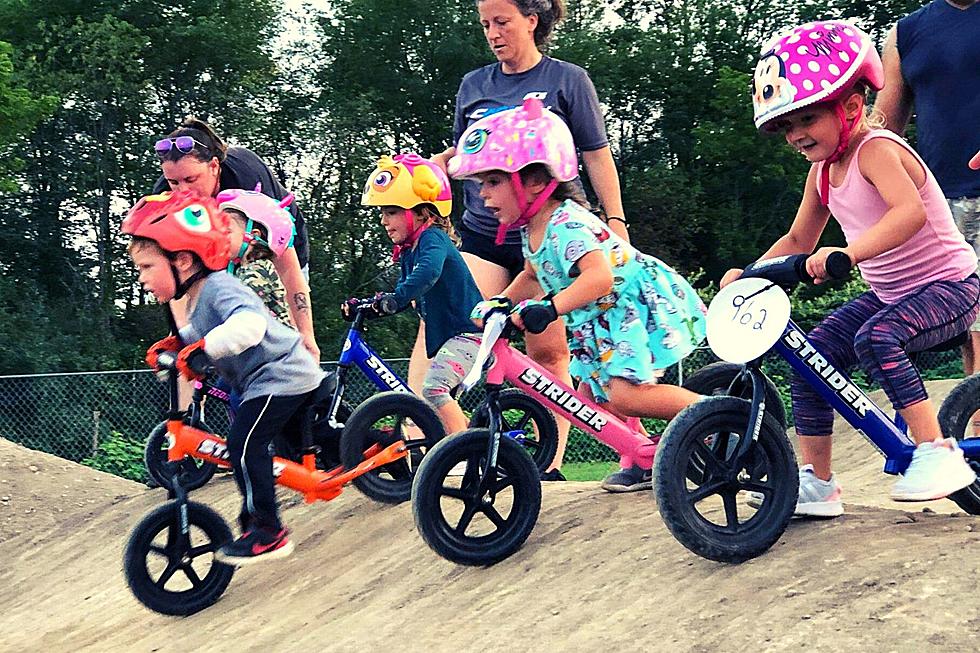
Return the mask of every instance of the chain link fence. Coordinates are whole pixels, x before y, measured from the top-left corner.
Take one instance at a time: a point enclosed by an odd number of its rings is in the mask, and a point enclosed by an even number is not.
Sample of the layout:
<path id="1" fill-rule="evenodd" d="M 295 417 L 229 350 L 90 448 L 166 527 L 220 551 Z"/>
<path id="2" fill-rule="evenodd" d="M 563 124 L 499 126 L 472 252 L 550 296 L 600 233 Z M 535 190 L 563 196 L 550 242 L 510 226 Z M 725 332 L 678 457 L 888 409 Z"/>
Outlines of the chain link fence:
<path id="1" fill-rule="evenodd" d="M 149 369 L 107 372 L 8 376 L 0 376 L 0 436 L 25 446 L 132 478 L 141 478 L 143 444 L 151 429 L 162 420 L 167 407 L 166 385 L 158 381 Z M 565 457 L 565 465 L 613 464 L 619 457 L 610 449 L 573 427 Z M 922 354 L 918 364 L 925 378 L 955 378 L 962 375 L 958 351 Z M 663 382 L 676 383 L 703 366 L 717 360 L 708 349 L 698 349 L 680 365 L 669 369 Z M 353 407 L 379 390 L 355 368 L 348 377 L 345 400 Z M 784 361 L 770 357 L 764 367 L 783 395 L 790 420 L 788 384 L 790 369 Z M 218 433 L 227 433 L 228 419 L 225 406 L 213 401 L 205 410 L 207 423 Z M 472 412 L 484 398 L 482 388 L 478 387 L 459 398 L 465 412 Z M 407 358 L 385 361 L 403 377 L 407 377 Z M 852 378 L 868 387 L 867 378 L 859 370 Z M 335 362 L 323 364 L 325 370 L 333 370 Z M 663 425 L 651 424 L 653 430 Z"/>

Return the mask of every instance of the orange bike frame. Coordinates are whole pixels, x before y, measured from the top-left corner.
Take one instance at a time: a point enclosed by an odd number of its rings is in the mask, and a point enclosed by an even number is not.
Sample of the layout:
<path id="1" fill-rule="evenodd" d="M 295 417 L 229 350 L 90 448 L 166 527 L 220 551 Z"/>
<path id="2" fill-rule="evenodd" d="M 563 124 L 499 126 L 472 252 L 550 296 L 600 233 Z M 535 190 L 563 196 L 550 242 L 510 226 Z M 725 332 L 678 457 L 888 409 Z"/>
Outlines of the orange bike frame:
<path id="1" fill-rule="evenodd" d="M 318 470 L 315 465 L 315 454 L 309 453 L 304 455 L 302 464 L 280 457 L 273 457 L 273 472 L 277 484 L 290 488 L 302 494 L 307 504 L 319 500 L 328 501 L 341 494 L 343 485 L 355 478 L 373 469 L 406 457 L 407 450 L 404 442 L 396 442 L 383 449 L 377 443 L 365 452 L 365 459 L 355 467 L 348 470 L 341 466 L 328 471 Z M 181 420 L 167 420 L 169 439 L 168 462 L 178 462 L 187 457 L 199 459 L 227 468 L 231 466 L 225 440 L 215 434 L 189 426 Z"/>

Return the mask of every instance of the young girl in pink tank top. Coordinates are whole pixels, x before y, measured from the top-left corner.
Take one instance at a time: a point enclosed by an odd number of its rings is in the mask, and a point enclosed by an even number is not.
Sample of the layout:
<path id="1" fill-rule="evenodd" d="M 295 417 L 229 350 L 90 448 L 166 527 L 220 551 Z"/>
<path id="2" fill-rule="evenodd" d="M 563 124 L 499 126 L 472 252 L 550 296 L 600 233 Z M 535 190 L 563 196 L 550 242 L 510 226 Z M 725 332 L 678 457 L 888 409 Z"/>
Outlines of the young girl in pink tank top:
<path id="1" fill-rule="evenodd" d="M 977 477 L 952 439 L 943 439 L 935 409 L 907 352 L 923 351 L 966 332 L 980 310 L 976 255 L 956 228 L 950 210 L 931 171 L 902 139 L 888 131 L 872 128 L 865 114 L 865 96 L 870 89 L 879 90 L 884 82 L 881 61 L 869 37 L 851 24 L 835 21 L 812 22 L 772 38 L 763 49 L 754 77 L 753 94 L 756 127 L 780 134 L 812 164 L 799 210 L 790 228 L 761 258 L 813 252 L 831 215 L 841 224 L 848 245 L 844 248 L 821 247 L 808 259 L 807 270 L 819 283 L 827 279 L 826 259 L 835 250 L 846 253 L 872 289 L 833 312 L 809 336 L 814 345 L 840 369 L 860 364 L 879 383 L 907 424 L 917 446 L 909 469 L 892 490 L 892 499 L 910 501 L 942 498 L 973 483 Z M 798 515 L 833 517 L 842 514 L 841 490 L 831 471 L 832 408 L 811 388 L 797 377 L 792 384 L 793 407 L 802 460 Z M 738 277 L 742 270 L 729 270 L 721 286 Z"/>

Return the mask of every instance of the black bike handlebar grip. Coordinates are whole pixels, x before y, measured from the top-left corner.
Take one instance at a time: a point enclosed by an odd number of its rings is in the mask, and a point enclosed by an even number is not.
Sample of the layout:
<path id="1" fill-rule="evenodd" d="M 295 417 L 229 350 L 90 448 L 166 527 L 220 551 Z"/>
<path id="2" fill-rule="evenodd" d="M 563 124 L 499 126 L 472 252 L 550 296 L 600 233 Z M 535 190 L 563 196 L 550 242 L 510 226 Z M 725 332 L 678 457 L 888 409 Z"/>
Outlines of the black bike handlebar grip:
<path id="1" fill-rule="evenodd" d="M 825 265 L 826 271 L 831 279 L 843 279 L 848 277 L 853 266 L 853 264 L 849 256 L 842 251 L 833 251 L 827 258 Z"/>
<path id="2" fill-rule="evenodd" d="M 392 295 L 386 295 L 381 297 L 377 300 L 378 310 L 379 313 L 385 315 L 392 315 L 398 312 L 398 307 L 397 300 Z"/>

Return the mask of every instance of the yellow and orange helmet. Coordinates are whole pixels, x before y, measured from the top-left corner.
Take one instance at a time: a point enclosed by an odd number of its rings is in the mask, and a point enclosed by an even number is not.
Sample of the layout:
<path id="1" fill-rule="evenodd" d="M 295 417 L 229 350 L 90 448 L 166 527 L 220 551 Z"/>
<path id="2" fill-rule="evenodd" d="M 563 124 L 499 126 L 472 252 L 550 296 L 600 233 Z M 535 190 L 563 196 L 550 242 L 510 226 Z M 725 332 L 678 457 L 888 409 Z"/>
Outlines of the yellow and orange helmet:
<path id="1" fill-rule="evenodd" d="M 382 156 L 364 187 L 361 204 L 367 206 L 395 206 L 406 209 L 412 209 L 422 204 L 431 204 L 442 217 L 450 216 L 452 205 L 450 182 L 443 170 L 430 161 L 414 153 L 406 153 L 393 156 Z"/>

